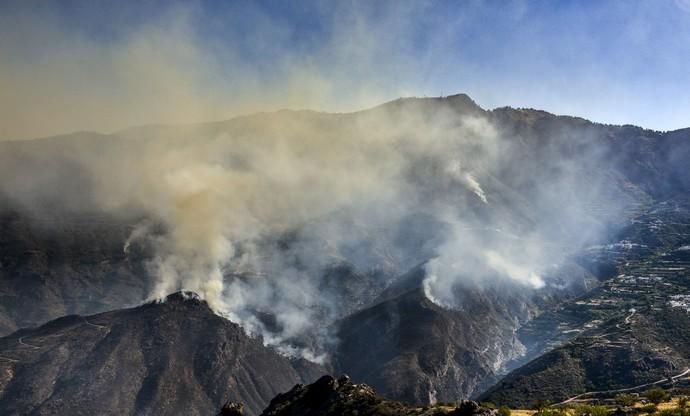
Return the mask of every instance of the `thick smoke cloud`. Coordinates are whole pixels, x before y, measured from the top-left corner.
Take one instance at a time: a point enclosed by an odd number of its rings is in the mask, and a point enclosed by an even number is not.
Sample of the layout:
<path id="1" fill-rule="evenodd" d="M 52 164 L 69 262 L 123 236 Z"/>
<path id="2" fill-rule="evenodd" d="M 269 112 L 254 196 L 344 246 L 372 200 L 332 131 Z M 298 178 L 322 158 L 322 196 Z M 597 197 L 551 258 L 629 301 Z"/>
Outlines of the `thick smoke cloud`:
<path id="1" fill-rule="evenodd" d="M 122 250 L 144 247 L 153 253 L 148 263 L 152 300 L 178 290 L 197 291 L 215 309 L 286 353 L 323 361 L 331 340 L 331 324 L 374 296 L 398 276 L 425 261 L 424 289 L 428 297 L 444 307 L 462 308 L 461 290 L 505 282 L 538 289 L 549 284 L 549 274 L 568 254 L 602 234 L 604 224 L 589 214 L 592 206 L 606 205 L 614 213 L 618 208 L 609 195 L 602 151 L 583 135 L 565 133 L 542 144 L 529 143 L 535 137 L 508 130 L 464 97 L 396 101 L 364 112 L 341 114 L 283 111 L 257 114 L 216 123 L 132 128 L 109 135 L 85 134 L 18 143 L 0 143 L 0 194 L 36 215 L 55 215 L 60 212 L 107 212 L 137 224 Z M 33 28 L 27 41 L 38 45 L 46 38 L 69 44 L 57 55 L 44 48 L 35 53 L 17 49 L 16 39 L 0 38 L 2 50 L 23 58 L 0 61 L 0 90 L 14 98 L 0 100 L 0 111 L 14 122 L 0 124 L 0 137 L 23 137 L 79 128 L 107 131 L 152 121 L 183 122 L 226 118 L 227 114 L 286 106 L 359 107 L 389 95 L 403 94 L 409 86 L 391 74 L 421 69 L 409 55 L 389 53 L 407 40 L 399 35 L 411 10 L 404 9 L 371 26 L 353 10 L 335 28 L 327 46 L 305 63 L 296 58 L 282 61 L 273 77 L 260 77 L 241 61 L 219 62 L 199 44 L 189 25 L 189 10 L 174 10 L 164 15 L 159 25 L 136 31 L 104 47 L 77 35 L 62 33 L 48 15 L 40 26 L 24 14 L 0 21 L 15 36 L 23 36 L 22 26 Z M 55 111 L 55 101 L 67 100 L 72 111 Z M 267 28 L 267 39 L 275 39 L 282 28 Z M 332 72 L 324 77 L 322 63 L 333 61 Z M 31 113 L 18 113 L 30 103 L 38 107 Z M 34 128 L 36 113 L 42 113 L 39 131 Z M 381 40 L 369 49 L 368 38 Z"/>
<path id="2" fill-rule="evenodd" d="M 1 191 L 19 204 L 46 216 L 57 210 L 98 211 L 140 219 L 122 248 L 128 253 L 134 246 L 147 247 L 153 254 L 148 263 L 153 300 L 180 289 L 198 292 L 217 311 L 287 353 L 322 362 L 332 342 L 331 324 L 365 302 L 400 275 L 421 262 L 427 261 L 423 287 L 429 299 L 445 307 L 462 308 L 462 291 L 507 282 L 535 290 L 549 284 L 548 273 L 574 251 L 602 233 L 602 224 L 592 219 L 590 205 L 605 204 L 611 211 L 617 209 L 605 192 L 600 151 L 596 147 L 569 153 L 556 143 L 588 143 L 587 136 L 544 143 L 538 158 L 524 141 L 534 139 L 505 132 L 497 122 L 463 96 L 444 99 L 399 100 L 361 113 L 341 114 L 284 111 L 244 117 L 220 123 L 172 127 L 134 128 L 114 136 L 7 143 L 6 150 L 18 145 L 25 160 L 17 162 L 15 153 L 9 153 Z M 48 157 L 59 169 L 29 188 L 6 178 L 30 169 Z M 77 208 L 66 184 L 76 176 L 89 179 Z M 41 210 L 40 197 L 48 197 L 50 213 Z M 352 289 L 348 280 L 364 276 Z M 61 195 L 51 195 L 49 189 L 62 189 Z"/>

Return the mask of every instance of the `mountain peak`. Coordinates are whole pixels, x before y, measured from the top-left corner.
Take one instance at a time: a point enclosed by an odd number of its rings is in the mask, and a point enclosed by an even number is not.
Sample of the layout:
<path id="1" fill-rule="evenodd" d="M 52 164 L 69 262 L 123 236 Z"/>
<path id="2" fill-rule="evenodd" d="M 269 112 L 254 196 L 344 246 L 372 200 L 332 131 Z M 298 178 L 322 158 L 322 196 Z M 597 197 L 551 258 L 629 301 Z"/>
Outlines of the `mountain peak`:
<path id="1" fill-rule="evenodd" d="M 154 308 L 158 309 L 162 312 L 165 310 L 178 310 L 197 311 L 203 314 L 209 313 L 210 314 L 217 315 L 210 306 L 207 301 L 203 299 L 200 295 L 192 291 L 181 290 L 170 294 L 163 298 L 156 298 L 148 302 L 141 306 L 143 308 Z"/>
<path id="2" fill-rule="evenodd" d="M 440 98 L 456 103 L 461 103 L 467 105 L 478 106 L 478 104 L 468 95 L 464 93 L 460 93 L 456 94 L 450 95 L 444 97 L 440 97 Z"/>
<path id="3" fill-rule="evenodd" d="M 165 297 L 165 303 L 182 303 L 189 302 L 197 304 L 208 304 L 200 295 L 195 292 L 191 291 L 187 291 L 181 290 L 182 291 L 175 292 Z"/>
<path id="4" fill-rule="evenodd" d="M 485 113 L 485 110 L 481 107 L 469 96 L 463 93 L 454 94 L 454 95 L 434 97 L 402 97 L 384 104 L 376 108 L 383 107 L 381 108 L 392 109 L 398 111 L 402 110 L 413 111 L 421 111 L 425 112 L 437 110 L 439 105 L 449 108 L 460 114 L 469 115 L 476 115 Z"/>
<path id="5" fill-rule="evenodd" d="M 0 408 L 3 414 L 103 414 L 105 409 L 112 414 L 211 415 L 227 400 L 243 402 L 247 416 L 258 415 L 271 398 L 296 384 L 313 380 L 325 371 L 322 367 L 306 362 L 294 362 L 262 344 L 261 340 L 249 336 L 237 325 L 213 313 L 205 301 L 193 292 L 176 292 L 159 301 L 128 309 L 117 310 L 89 316 L 73 316 L 0 339 L 0 356 L 5 358 L 0 365 L 0 384 L 5 389 L 0 397 Z"/>
<path id="6" fill-rule="evenodd" d="M 440 102 L 449 106 L 460 113 L 465 114 L 472 114 L 483 113 L 484 109 L 475 102 L 471 97 L 464 93 L 460 93 L 452 95 L 439 97 L 437 100 L 442 101 Z"/>

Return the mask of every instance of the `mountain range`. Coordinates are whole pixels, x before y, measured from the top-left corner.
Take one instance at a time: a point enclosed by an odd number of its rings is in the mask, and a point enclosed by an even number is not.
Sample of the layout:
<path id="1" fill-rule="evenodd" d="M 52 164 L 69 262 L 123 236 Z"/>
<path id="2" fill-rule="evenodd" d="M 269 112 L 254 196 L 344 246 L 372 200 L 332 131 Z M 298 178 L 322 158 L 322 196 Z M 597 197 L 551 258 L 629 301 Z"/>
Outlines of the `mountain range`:
<path id="1" fill-rule="evenodd" d="M 678 376 L 690 367 L 690 300 L 687 296 L 690 261 L 690 129 L 662 133 L 633 126 L 612 126 L 531 109 L 484 109 L 462 94 L 448 97 L 400 99 L 369 110 L 341 115 L 296 110 L 257 114 L 221 122 L 179 126 L 144 126 L 106 135 L 84 132 L 42 139 L 0 143 L 0 336 L 0 408 L 4 414 L 214 414 L 227 399 L 244 403 L 248 415 L 258 415 L 276 395 L 328 373 L 348 374 L 356 383 L 367 383 L 387 399 L 430 404 L 474 397 L 500 404 L 525 407 L 545 398 L 555 403 L 589 391 L 624 389 Z M 199 251 L 213 251 L 217 245 L 183 248 L 174 237 L 189 228 L 175 228 L 182 211 L 158 207 L 177 194 L 155 193 L 179 177 L 194 190 L 198 154 L 178 171 L 148 163 L 179 159 L 174 149 L 203 149 L 203 182 L 225 177 L 223 168 L 249 175 L 259 168 L 278 172 L 267 189 L 247 193 L 250 205 L 238 207 L 221 193 L 222 205 L 251 216 L 211 223 L 212 229 L 232 227 L 232 261 L 220 263 L 228 306 L 218 307 L 200 291 L 209 285 L 185 286 L 185 277 L 160 298 L 161 266 L 173 264 L 177 275 L 216 270 Z M 325 161 L 312 167 L 327 178 L 329 166 L 352 167 L 353 182 L 325 182 L 338 204 L 331 206 L 309 191 L 322 185 L 311 176 L 292 178 L 273 187 L 283 162 L 291 167 L 295 156 L 277 149 L 294 142 L 306 159 L 321 141 L 336 143 L 319 150 Z M 359 183 L 374 180 L 366 170 L 393 179 L 360 190 Z M 372 149 L 345 158 L 340 146 Z M 191 211 L 211 217 L 216 213 L 203 203 Z M 253 233 L 256 218 L 275 225 Z M 178 266 L 179 257 L 201 265 L 198 269 Z M 227 195 L 251 187 L 255 179 L 247 180 Z M 296 180 L 308 182 L 308 188 L 291 188 Z M 123 201 L 122 195 L 136 194 L 138 199 Z M 358 142 L 361 135 L 372 135 L 370 142 Z M 273 199 L 282 188 L 290 196 Z M 138 188 L 149 180 L 156 186 Z"/>

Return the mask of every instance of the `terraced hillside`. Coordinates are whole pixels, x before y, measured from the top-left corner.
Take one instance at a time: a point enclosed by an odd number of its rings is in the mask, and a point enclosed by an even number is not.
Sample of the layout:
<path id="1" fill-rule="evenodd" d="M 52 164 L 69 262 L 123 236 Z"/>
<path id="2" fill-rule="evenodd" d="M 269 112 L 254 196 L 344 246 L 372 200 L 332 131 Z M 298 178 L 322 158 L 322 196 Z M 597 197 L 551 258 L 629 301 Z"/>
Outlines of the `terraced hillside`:
<path id="1" fill-rule="evenodd" d="M 690 366 L 690 238 L 690 205 L 682 198 L 651 205 L 638 215 L 620 234 L 621 240 L 615 243 L 589 248 L 587 255 L 615 268 L 617 274 L 586 295 L 567 303 L 529 323 L 519 332 L 522 342 L 533 345 L 532 356 L 540 355 L 541 350 L 552 350 L 510 373 L 484 395 L 485 399 L 514 406 L 532 405 L 540 400 L 560 401 L 590 391 L 623 389 L 683 374 Z"/>

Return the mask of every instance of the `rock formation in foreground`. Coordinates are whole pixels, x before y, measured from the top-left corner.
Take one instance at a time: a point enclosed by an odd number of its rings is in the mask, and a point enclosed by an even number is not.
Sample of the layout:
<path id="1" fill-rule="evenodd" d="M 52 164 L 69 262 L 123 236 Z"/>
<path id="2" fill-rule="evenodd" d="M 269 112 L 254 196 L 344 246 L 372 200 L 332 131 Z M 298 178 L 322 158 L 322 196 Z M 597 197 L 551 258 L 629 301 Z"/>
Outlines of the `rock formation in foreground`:
<path id="1" fill-rule="evenodd" d="M 359 416 L 374 415 L 403 416 L 438 416 L 442 415 L 455 416 L 495 416 L 496 410 L 482 408 L 475 402 L 467 400 L 460 401 L 457 405 L 441 406 L 424 406 L 404 404 L 400 402 L 386 400 L 377 395 L 372 388 L 364 384 L 355 384 L 346 375 L 336 379 L 330 376 L 324 376 L 312 384 L 307 386 L 298 384 L 289 391 L 274 398 L 261 416 L 334 416 L 355 415 Z"/>

